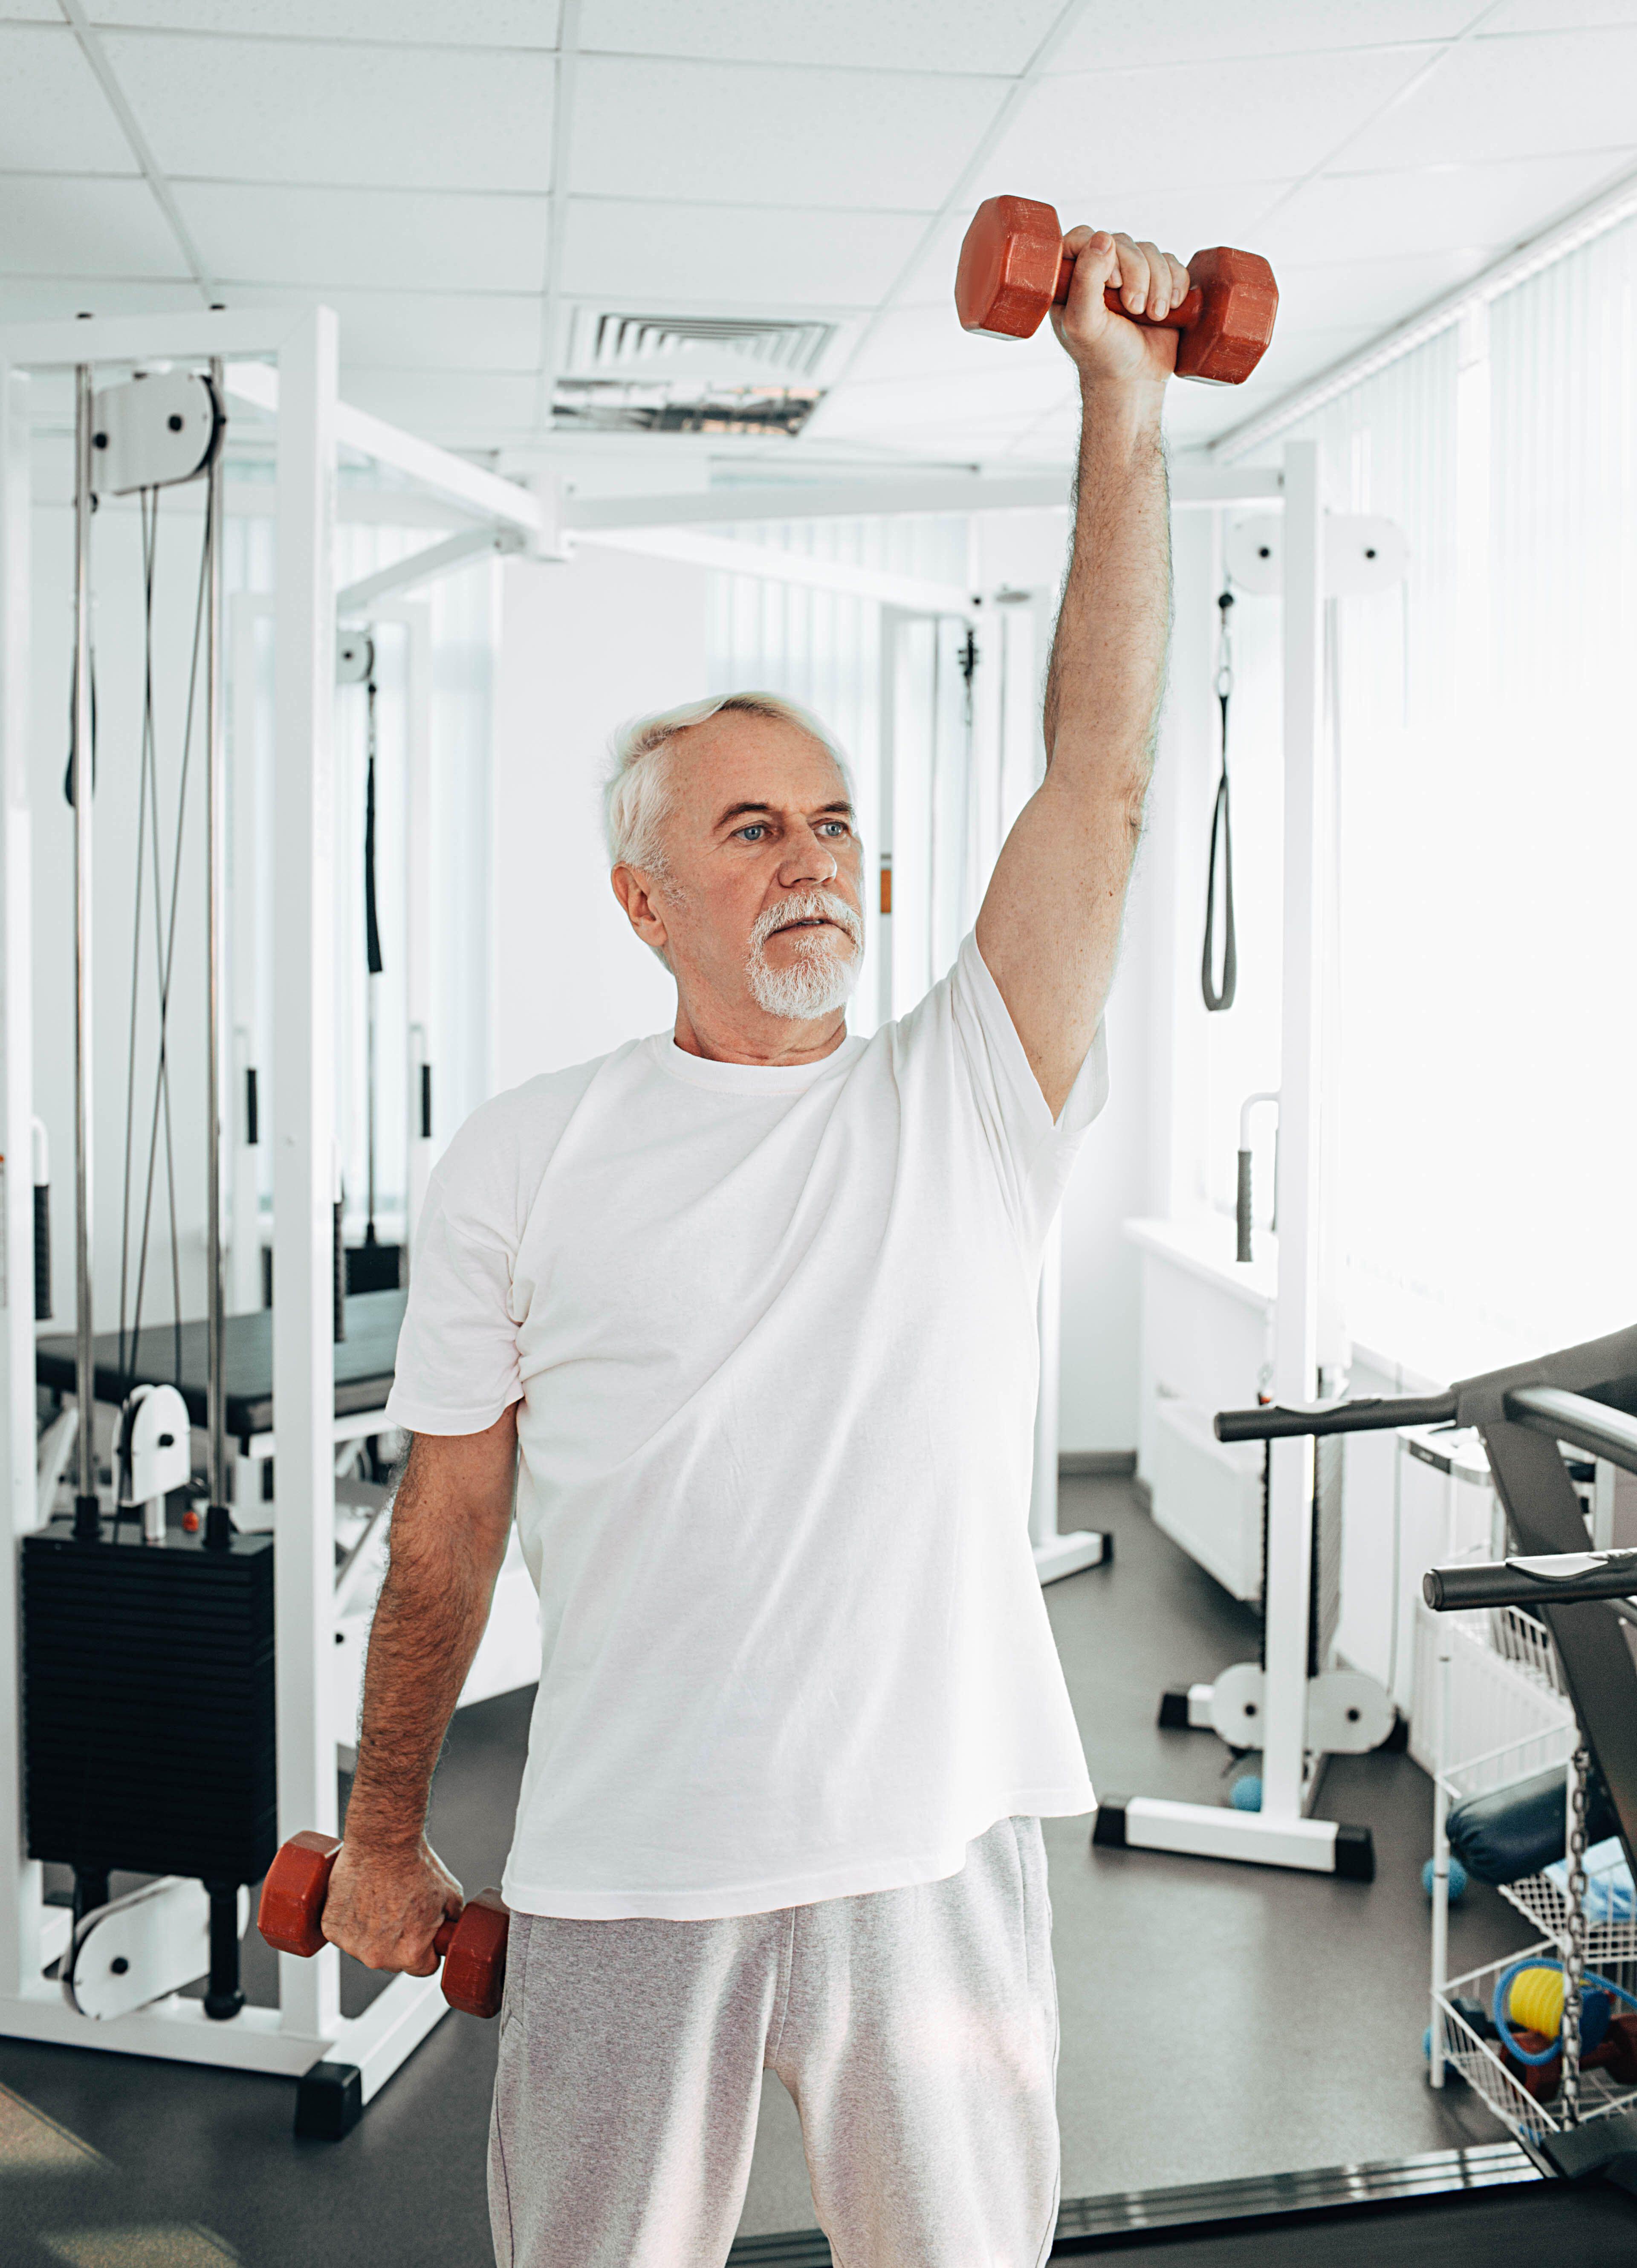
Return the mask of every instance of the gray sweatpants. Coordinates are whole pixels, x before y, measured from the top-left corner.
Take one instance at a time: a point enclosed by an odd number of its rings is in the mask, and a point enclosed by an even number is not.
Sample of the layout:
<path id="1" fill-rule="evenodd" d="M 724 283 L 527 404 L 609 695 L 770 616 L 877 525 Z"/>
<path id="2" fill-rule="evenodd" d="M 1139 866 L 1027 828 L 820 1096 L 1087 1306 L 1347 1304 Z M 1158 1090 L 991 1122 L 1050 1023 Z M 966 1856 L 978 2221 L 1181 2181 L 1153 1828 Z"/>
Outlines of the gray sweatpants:
<path id="1" fill-rule="evenodd" d="M 489 2195 L 499 2268 L 721 2268 L 735 2233 L 748 2184 L 763 2068 L 775 2070 L 798 2106 L 816 2212 L 839 2268 L 1038 2268 L 1049 2252 L 1058 2210 L 1059 2161 L 1055 2103 L 1058 2019 L 1045 1857 L 1038 1820 L 1005 1818 L 969 1845 L 962 1870 L 942 1881 L 732 1918 L 598 1920 L 512 1916 L 490 2143 Z"/>

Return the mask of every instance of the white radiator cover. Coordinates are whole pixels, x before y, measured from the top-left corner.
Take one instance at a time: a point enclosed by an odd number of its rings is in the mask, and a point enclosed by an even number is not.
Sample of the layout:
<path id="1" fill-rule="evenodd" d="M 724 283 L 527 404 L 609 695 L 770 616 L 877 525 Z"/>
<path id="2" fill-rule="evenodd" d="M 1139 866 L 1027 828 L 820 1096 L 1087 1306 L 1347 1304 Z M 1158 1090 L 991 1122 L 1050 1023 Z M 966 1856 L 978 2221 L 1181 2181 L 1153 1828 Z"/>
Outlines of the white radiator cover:
<path id="1" fill-rule="evenodd" d="M 1213 1412 L 1182 1400 L 1161 1396 L 1152 1405 L 1152 1514 L 1155 1523 L 1236 1598 L 1258 1602 L 1262 1587 L 1263 1445 L 1222 1443 L 1212 1432 Z"/>

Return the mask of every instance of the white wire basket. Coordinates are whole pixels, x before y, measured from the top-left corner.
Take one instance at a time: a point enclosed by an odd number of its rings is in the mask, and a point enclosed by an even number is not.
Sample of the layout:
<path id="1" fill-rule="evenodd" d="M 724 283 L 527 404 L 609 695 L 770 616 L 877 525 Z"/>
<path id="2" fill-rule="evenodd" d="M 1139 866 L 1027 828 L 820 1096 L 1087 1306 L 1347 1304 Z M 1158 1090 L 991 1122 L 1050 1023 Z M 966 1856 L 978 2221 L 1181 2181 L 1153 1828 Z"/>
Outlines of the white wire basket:
<path id="1" fill-rule="evenodd" d="M 1565 1954 L 1568 1946 L 1569 1905 L 1566 1890 L 1550 1876 L 1542 1873 L 1501 1887 L 1501 1895 Z M 1586 1933 L 1586 1966 L 1636 1993 L 1637 1987 L 1637 1918 L 1608 1922 L 1590 1922 Z"/>
<path id="2" fill-rule="evenodd" d="M 1510 1608 L 1440 1616 L 1419 1604 L 1415 1629 L 1415 1687 L 1411 1739 L 1411 1752 L 1429 1775 L 1443 1774 L 1454 1801 L 1565 1762 L 1572 1746 L 1573 1712 L 1550 1636 L 1544 1625 L 1522 1609 Z M 1435 1703 L 1440 1641 L 1450 1649 L 1449 1672 L 1444 1706 Z M 1490 1766 L 1486 1778 L 1478 1768 Z"/>
<path id="3" fill-rule="evenodd" d="M 1546 1940 L 1449 1981 L 1435 1997 L 1443 2018 L 1446 2060 L 1519 2139 L 1527 2142 L 1565 2131 L 1567 2124 L 1560 2089 L 1546 2101 L 1537 2100 L 1503 2060 L 1499 2043 L 1480 2037 L 1452 2005 L 1456 1997 L 1477 2000 L 1489 2009 L 1500 1978 L 1519 1962 L 1537 1958 L 1550 1962 L 1558 1956 L 1556 1940 Z M 1623 2085 L 1611 2079 L 1605 2068 L 1582 2071 L 1578 2123 L 1583 2124 L 1637 2102 L 1637 2086 Z M 1587 1967 L 1632 1990 L 1631 1977 L 1604 1965 L 1589 1951 Z"/>

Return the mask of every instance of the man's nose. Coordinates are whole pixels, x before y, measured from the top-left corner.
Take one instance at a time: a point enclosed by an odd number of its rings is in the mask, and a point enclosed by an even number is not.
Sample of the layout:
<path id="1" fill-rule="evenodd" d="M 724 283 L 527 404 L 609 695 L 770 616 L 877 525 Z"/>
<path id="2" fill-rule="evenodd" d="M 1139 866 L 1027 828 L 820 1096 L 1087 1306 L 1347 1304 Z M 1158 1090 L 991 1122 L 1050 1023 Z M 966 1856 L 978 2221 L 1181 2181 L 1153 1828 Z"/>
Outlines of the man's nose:
<path id="1" fill-rule="evenodd" d="M 840 869 L 832 846 L 807 825 L 793 831 L 779 872 L 779 882 L 787 888 L 807 883 L 828 884 L 835 879 Z"/>

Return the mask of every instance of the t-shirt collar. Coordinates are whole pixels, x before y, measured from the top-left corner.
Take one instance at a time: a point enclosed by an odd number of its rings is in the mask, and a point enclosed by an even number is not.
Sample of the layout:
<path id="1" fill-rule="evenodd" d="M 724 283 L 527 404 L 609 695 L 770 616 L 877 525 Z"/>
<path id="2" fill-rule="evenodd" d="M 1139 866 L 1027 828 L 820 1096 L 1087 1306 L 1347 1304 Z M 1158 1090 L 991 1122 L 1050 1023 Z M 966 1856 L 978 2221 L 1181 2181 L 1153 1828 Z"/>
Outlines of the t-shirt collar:
<path id="1" fill-rule="evenodd" d="M 685 1084 L 726 1094 L 772 1097 L 800 1094 L 854 1060 L 864 1042 L 851 1035 L 829 1055 L 808 1064 L 772 1066 L 727 1062 L 699 1057 L 678 1047 L 670 1034 L 655 1035 L 645 1043 L 654 1062 L 669 1075 Z"/>

